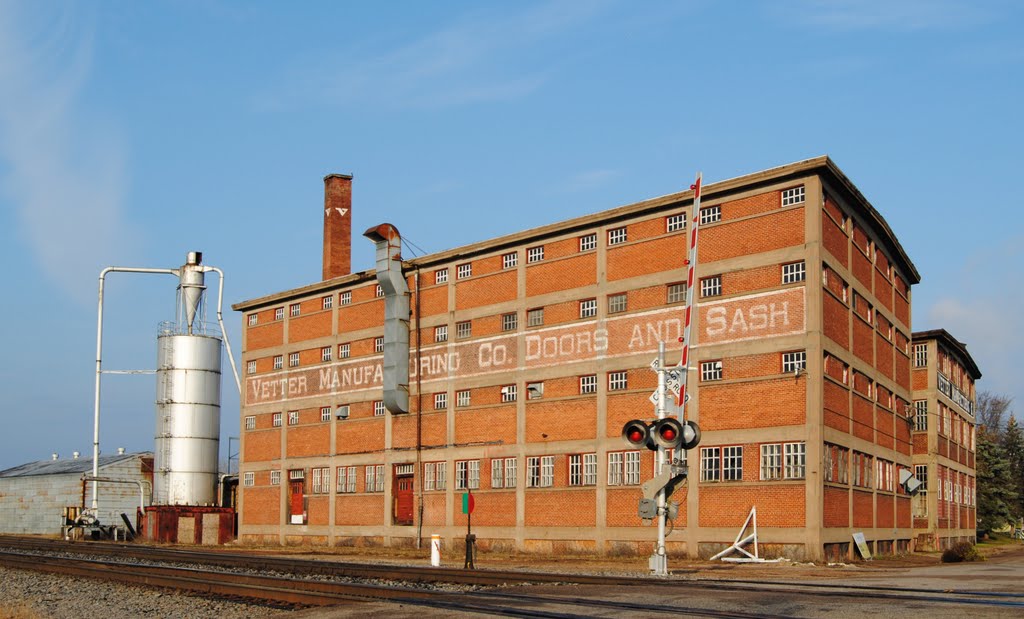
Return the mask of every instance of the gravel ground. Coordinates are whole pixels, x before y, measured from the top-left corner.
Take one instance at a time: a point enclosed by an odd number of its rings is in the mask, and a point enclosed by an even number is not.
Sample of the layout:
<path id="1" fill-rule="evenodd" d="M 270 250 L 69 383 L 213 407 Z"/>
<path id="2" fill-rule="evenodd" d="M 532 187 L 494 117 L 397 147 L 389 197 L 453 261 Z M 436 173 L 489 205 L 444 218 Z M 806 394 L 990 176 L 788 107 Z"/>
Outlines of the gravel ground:
<path id="1" fill-rule="evenodd" d="M 216 618 L 221 619 L 257 619 L 288 616 L 290 612 L 270 609 L 260 606 L 184 595 L 137 587 L 129 587 L 96 580 L 87 581 L 72 577 L 0 568 L 0 619 L 80 619 L 84 617 L 108 617 L 131 618 L 138 617 L 180 619 Z"/>

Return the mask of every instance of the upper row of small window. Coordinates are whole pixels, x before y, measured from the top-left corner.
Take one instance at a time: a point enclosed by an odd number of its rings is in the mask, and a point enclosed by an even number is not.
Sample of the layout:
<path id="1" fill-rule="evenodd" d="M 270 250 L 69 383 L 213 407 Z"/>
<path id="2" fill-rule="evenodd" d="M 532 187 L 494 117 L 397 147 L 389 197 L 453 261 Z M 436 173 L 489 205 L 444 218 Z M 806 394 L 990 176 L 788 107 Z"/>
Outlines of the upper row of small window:
<path id="1" fill-rule="evenodd" d="M 781 206 L 785 207 L 803 203 L 805 200 L 805 187 L 801 185 L 781 191 Z M 699 218 L 699 223 L 702 225 L 714 223 L 721 221 L 722 217 L 722 211 L 720 205 L 704 207 L 700 209 Z"/>
<path id="2" fill-rule="evenodd" d="M 321 298 L 321 310 L 328 310 L 334 307 L 334 295 L 328 295 Z M 289 317 L 296 317 L 300 316 L 302 311 L 302 303 L 294 303 L 289 305 Z M 349 305 L 352 301 L 352 295 L 351 291 L 344 291 L 339 294 L 339 301 L 340 305 Z M 284 319 L 284 307 L 279 307 L 274 309 L 274 320 L 279 321 Z M 258 313 L 254 313 L 248 315 L 248 326 L 256 326 L 259 322 Z M 375 297 L 382 297 L 384 292 L 378 283 L 375 289 Z"/>

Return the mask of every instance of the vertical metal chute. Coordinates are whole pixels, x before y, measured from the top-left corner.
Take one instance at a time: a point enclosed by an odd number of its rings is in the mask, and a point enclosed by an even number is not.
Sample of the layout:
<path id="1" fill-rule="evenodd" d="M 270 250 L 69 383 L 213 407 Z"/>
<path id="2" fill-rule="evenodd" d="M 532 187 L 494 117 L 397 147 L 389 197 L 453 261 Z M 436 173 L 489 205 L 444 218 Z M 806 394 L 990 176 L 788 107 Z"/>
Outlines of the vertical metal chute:
<path id="1" fill-rule="evenodd" d="M 400 234 L 393 225 L 385 223 L 365 231 L 364 235 L 376 244 L 376 276 L 385 300 L 383 380 L 383 402 L 388 411 L 395 415 L 409 412 L 409 366 L 410 354 L 409 331 L 410 309 L 410 292 L 405 277 L 402 272 Z"/>

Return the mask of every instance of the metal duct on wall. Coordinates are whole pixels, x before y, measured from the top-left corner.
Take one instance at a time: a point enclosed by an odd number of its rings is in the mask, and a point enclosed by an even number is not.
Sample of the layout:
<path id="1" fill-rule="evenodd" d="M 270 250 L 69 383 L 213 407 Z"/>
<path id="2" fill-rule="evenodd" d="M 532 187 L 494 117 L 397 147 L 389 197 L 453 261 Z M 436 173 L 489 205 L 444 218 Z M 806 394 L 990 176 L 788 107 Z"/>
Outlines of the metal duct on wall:
<path id="1" fill-rule="evenodd" d="M 410 308 L 410 292 L 405 277 L 402 272 L 400 234 L 393 225 L 385 223 L 368 230 L 363 234 L 376 244 L 376 276 L 385 298 L 383 381 L 383 403 L 392 414 L 408 413 L 409 409 L 409 367 L 410 355 L 409 332 Z"/>

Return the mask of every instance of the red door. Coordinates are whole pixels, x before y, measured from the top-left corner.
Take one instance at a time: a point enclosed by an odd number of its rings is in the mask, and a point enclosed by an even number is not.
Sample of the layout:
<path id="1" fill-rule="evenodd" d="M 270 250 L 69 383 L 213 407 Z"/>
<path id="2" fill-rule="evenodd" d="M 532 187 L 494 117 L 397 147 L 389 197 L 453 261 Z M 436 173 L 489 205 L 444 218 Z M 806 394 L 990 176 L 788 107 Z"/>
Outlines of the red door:
<path id="1" fill-rule="evenodd" d="M 304 524 L 304 480 L 290 480 L 290 506 L 289 511 L 291 524 Z"/>
<path id="2" fill-rule="evenodd" d="M 413 486 L 413 476 L 406 477 L 396 477 L 394 489 L 395 512 L 394 516 L 396 525 L 412 525 L 414 520 L 413 515 L 414 511 Z"/>

